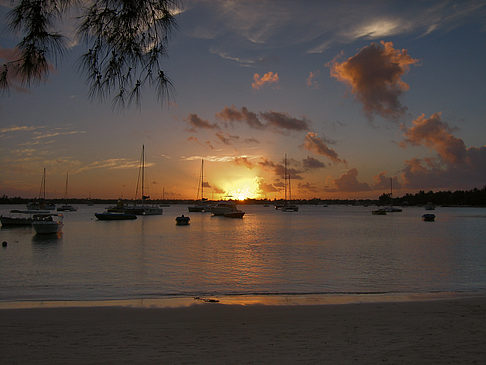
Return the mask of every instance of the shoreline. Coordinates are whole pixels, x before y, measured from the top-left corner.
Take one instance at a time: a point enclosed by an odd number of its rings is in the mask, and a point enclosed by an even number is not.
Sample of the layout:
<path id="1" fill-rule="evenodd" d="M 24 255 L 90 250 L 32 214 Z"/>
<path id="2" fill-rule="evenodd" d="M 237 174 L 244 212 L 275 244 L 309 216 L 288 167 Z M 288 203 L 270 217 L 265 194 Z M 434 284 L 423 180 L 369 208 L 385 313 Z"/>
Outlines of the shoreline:
<path id="1" fill-rule="evenodd" d="M 11 309 L 67 308 L 106 307 L 153 308 L 181 308 L 201 304 L 213 303 L 223 305 L 235 305 L 298 306 L 323 305 L 338 305 L 368 303 L 383 303 L 416 302 L 472 298 L 486 298 L 486 293 L 482 292 L 431 292 L 429 293 L 373 293 L 317 294 L 296 294 L 222 295 L 194 297 L 184 296 L 176 296 L 152 298 L 115 299 L 93 300 L 14 300 L 0 301 L 0 310 Z"/>
<path id="2" fill-rule="evenodd" d="M 4 364 L 26 363 L 47 364 L 134 363 L 154 364 L 165 363 L 266 363 L 315 363 L 334 364 L 345 363 L 374 364 L 378 363 L 409 364 L 482 363 L 486 357 L 484 342 L 486 334 L 486 296 L 462 297 L 429 300 L 316 305 L 240 305 L 213 303 L 170 308 L 106 306 L 8 309 L 0 309 L 0 362 Z"/>

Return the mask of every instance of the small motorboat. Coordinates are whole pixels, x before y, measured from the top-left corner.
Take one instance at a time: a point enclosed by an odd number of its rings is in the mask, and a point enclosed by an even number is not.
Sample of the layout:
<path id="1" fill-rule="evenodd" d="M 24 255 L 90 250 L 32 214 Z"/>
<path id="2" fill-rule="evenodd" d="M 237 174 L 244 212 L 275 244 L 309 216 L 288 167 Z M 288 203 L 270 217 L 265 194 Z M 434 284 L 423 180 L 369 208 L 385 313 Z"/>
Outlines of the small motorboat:
<path id="1" fill-rule="evenodd" d="M 96 218 L 99 220 L 130 220 L 137 219 L 137 217 L 135 214 L 120 212 L 110 212 L 106 211 L 108 212 L 99 213 L 95 213 Z"/>
<path id="2" fill-rule="evenodd" d="M 387 211 L 386 210 L 381 208 L 381 209 L 374 210 L 372 211 L 372 215 L 386 215 L 387 213 Z"/>
<path id="3" fill-rule="evenodd" d="M 68 204 L 64 204 L 59 207 L 57 207 L 57 211 L 70 211 L 72 212 L 77 211 L 77 208 L 73 206 Z"/>
<path id="4" fill-rule="evenodd" d="M 175 218 L 176 221 L 176 225 L 189 225 L 190 221 L 190 217 L 182 215 Z"/>
<path id="5" fill-rule="evenodd" d="M 424 221 L 428 221 L 431 222 L 435 221 L 435 214 L 423 214 L 422 216 L 422 220 Z"/>
<path id="6" fill-rule="evenodd" d="M 222 214 L 225 216 L 223 217 L 234 218 L 243 218 L 245 212 L 240 210 L 237 210 L 235 211 Z"/>
<path id="7" fill-rule="evenodd" d="M 48 234 L 57 233 L 61 231 L 63 226 L 63 215 L 61 214 L 47 213 L 49 214 L 33 214 L 33 220 L 32 224 L 37 234 Z"/>

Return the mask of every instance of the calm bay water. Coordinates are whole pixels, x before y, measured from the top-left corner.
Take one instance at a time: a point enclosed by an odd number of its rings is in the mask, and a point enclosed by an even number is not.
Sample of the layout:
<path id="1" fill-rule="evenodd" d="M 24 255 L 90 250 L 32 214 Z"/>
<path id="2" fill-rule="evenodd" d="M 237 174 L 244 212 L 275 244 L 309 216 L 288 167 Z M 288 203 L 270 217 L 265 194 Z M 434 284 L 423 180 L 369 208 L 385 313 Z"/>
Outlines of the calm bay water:
<path id="1" fill-rule="evenodd" d="M 59 238 L 37 236 L 32 228 L 1 228 L 0 241 L 8 241 L 8 247 L 0 249 L 0 301 L 29 300 L 96 300 L 150 298 L 177 296 L 337 293 L 347 294 L 382 293 L 486 292 L 486 208 L 436 208 L 436 222 L 423 222 L 420 218 L 425 211 L 416 207 L 404 208 L 403 212 L 379 216 L 371 215 L 372 207 L 330 206 L 301 206 L 299 213 L 286 213 L 264 206 L 241 206 L 247 212 L 243 219 L 232 219 L 191 212 L 191 225 L 175 226 L 175 216 L 188 213 L 185 205 L 174 205 L 164 208 L 163 216 L 145 216 L 133 221 L 97 221 L 93 213 L 103 211 L 104 206 L 80 206 L 78 212 L 65 212 L 63 234 Z M 0 211 L 4 214 L 11 209 L 23 209 L 23 206 L 3 206 Z"/>

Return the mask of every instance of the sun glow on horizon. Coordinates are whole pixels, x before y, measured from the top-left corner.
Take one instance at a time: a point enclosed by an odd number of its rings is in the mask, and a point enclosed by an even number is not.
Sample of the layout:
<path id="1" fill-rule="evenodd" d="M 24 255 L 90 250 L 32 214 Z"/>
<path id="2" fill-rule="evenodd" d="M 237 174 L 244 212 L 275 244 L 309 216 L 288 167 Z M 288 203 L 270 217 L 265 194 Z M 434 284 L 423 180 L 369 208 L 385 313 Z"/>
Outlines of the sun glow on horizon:
<path id="1" fill-rule="evenodd" d="M 223 188 L 225 192 L 225 197 L 232 199 L 238 200 L 253 199 L 258 199 L 262 197 L 262 192 L 260 188 L 259 180 L 256 176 L 251 178 L 245 178 L 235 181 L 233 181 L 223 185 Z"/>

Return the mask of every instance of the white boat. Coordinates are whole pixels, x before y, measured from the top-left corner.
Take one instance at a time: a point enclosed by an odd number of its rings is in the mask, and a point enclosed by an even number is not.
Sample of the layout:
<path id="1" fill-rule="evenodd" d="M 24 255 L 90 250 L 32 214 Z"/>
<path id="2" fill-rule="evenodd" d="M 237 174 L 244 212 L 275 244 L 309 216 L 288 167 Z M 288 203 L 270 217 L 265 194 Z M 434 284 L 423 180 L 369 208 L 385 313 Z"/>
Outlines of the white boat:
<path id="1" fill-rule="evenodd" d="M 77 208 L 69 204 L 67 204 L 68 188 L 68 173 L 66 173 L 66 180 L 65 189 L 64 200 L 66 201 L 65 204 L 64 204 L 57 208 L 57 211 L 77 211 Z"/>
<path id="2" fill-rule="evenodd" d="M 137 187 L 136 196 L 138 196 L 138 190 L 139 182 L 141 182 L 140 187 L 141 185 L 141 202 L 133 205 L 128 205 L 124 206 L 123 211 L 125 213 L 139 215 L 163 215 L 163 210 L 161 207 L 154 204 L 150 204 L 146 201 L 151 198 L 147 194 L 146 196 L 144 191 L 145 179 L 145 161 L 144 144 L 142 147 L 142 151 L 140 167 L 139 178 L 141 177 L 141 181 L 137 181 Z"/>
<path id="3" fill-rule="evenodd" d="M 287 170 L 287 155 L 285 155 L 284 164 L 284 179 L 285 199 L 283 205 L 279 208 L 275 208 L 278 209 L 282 211 L 283 212 L 297 212 L 299 209 L 299 207 L 291 202 L 291 180 L 290 175 Z M 288 201 L 287 198 L 287 191 L 288 193 Z"/>
<path id="4" fill-rule="evenodd" d="M 245 213 L 237 208 L 236 204 L 232 201 L 223 201 L 219 202 L 211 208 L 211 213 L 215 216 L 225 216 L 231 218 L 242 218 Z"/>
<path id="5" fill-rule="evenodd" d="M 63 226 L 63 215 L 59 214 L 47 213 L 48 214 L 42 213 L 44 214 L 33 214 L 33 220 L 32 224 L 37 234 L 48 234 L 57 233 L 61 231 Z"/>
<path id="6" fill-rule="evenodd" d="M 189 206 L 188 207 L 188 211 L 191 212 L 210 212 L 211 210 L 211 205 L 205 197 L 204 199 L 204 161 L 202 158 L 201 163 L 201 167 L 199 179 L 198 184 L 198 189 L 196 197 L 196 201 L 195 205 Z M 199 194 L 201 191 L 201 197 L 199 201 Z"/>
<path id="7" fill-rule="evenodd" d="M 26 206 L 28 210 L 55 210 L 56 208 L 55 204 L 50 202 L 46 201 L 46 170 L 44 167 L 43 172 L 43 178 L 42 176 L 40 191 L 39 198 L 32 201 L 28 203 L 27 204 Z"/>

